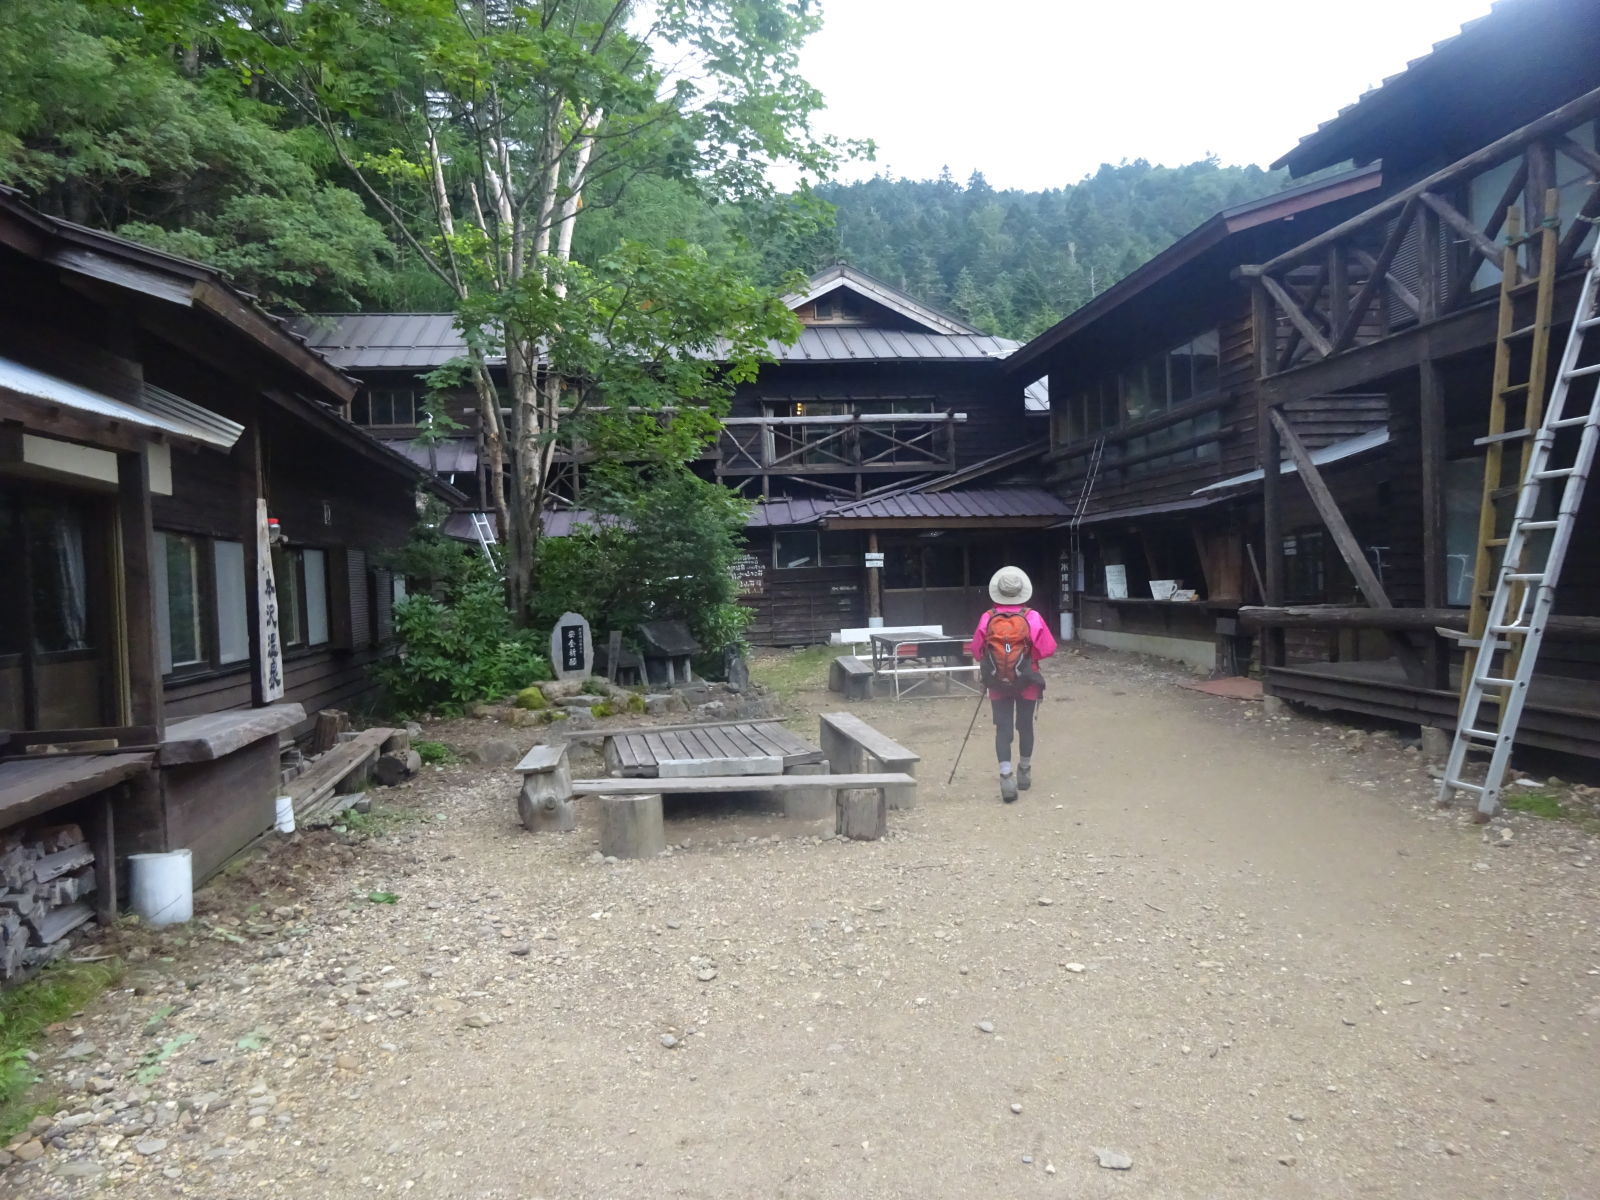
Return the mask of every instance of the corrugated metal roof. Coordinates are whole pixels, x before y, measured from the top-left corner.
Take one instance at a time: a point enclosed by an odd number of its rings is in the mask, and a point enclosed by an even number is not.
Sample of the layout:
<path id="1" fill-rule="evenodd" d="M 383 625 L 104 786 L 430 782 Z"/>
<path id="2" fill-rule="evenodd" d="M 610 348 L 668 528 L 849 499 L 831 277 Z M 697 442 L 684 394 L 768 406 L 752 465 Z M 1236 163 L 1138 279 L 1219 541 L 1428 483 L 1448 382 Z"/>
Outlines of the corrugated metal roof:
<path id="1" fill-rule="evenodd" d="M 1388 443 L 1391 435 L 1385 426 L 1365 433 L 1309 452 L 1313 465 L 1320 466 L 1374 450 Z M 1264 478 L 1264 471 L 1258 468 L 1196 489 L 1193 495 L 1199 495 L 1259 481 Z M 1280 463 L 1280 474 L 1297 473 L 1298 465 L 1292 461 L 1286 460 Z"/>
<path id="2" fill-rule="evenodd" d="M 138 405 L 105 395 L 7 358 L 0 357 L 0 388 L 21 396 L 48 402 L 101 419 L 121 422 L 137 429 L 147 436 L 163 436 L 230 450 L 243 430 L 243 426 L 158 389 L 159 396 L 153 400 L 146 395 Z"/>
<path id="3" fill-rule="evenodd" d="M 812 524 L 838 506 L 838 500 L 813 498 L 773 498 L 758 503 L 753 507 L 746 528 L 763 528 Z"/>
<path id="4" fill-rule="evenodd" d="M 470 473 L 476 471 L 478 463 L 475 443 L 468 439 L 449 439 L 430 446 L 420 441 L 402 440 L 385 440 L 385 444 L 418 466 L 444 474 Z"/>
<path id="5" fill-rule="evenodd" d="M 451 313 L 329 313 L 307 315 L 296 320 L 290 328 L 337 367 L 353 369 L 433 368 L 465 353 L 466 345 Z"/>
<path id="6" fill-rule="evenodd" d="M 1056 495 L 1042 488 L 1017 487 L 1013 488 L 971 489 L 932 493 L 908 492 L 838 505 L 827 515 L 829 519 L 926 519 L 1057 518 L 1071 515 L 1071 508 Z"/>

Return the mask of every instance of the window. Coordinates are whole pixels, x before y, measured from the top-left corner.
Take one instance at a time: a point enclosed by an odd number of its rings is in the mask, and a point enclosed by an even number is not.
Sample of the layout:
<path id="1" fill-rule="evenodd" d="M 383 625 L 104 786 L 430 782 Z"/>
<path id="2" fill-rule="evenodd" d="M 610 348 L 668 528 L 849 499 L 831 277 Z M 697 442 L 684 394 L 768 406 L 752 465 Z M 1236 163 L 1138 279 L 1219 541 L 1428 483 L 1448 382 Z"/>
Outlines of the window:
<path id="1" fill-rule="evenodd" d="M 838 532 L 824 532 L 813 530 L 785 530 L 774 533 L 772 563 L 776 569 L 790 569 L 824 567 L 859 566 L 861 561 L 860 535 Z"/>
<path id="2" fill-rule="evenodd" d="M 304 621 L 301 600 L 300 551 L 279 545 L 272 550 L 272 569 L 278 604 L 280 640 L 286 649 L 304 645 Z"/>
<path id="3" fill-rule="evenodd" d="M 382 426 L 413 426 L 426 423 L 425 392 L 415 388 L 370 388 L 352 402 L 351 414 L 353 423 L 361 425 Z"/>
<path id="4" fill-rule="evenodd" d="M 1326 601 L 1326 541 L 1324 532 L 1319 529 L 1310 529 L 1297 532 L 1283 539 L 1283 551 L 1285 558 L 1285 584 L 1286 598 L 1289 603 L 1315 603 Z"/>
<path id="5" fill-rule="evenodd" d="M 166 534 L 162 538 L 165 551 L 166 626 L 162 649 L 165 669 L 169 671 L 205 663 L 208 658 L 203 619 L 205 587 L 201 569 L 200 540 L 194 537 Z"/>
<path id="6" fill-rule="evenodd" d="M 223 665 L 247 660 L 249 655 L 248 612 L 246 597 L 246 582 L 243 543 L 217 540 L 212 542 L 213 562 L 213 575 L 216 591 L 216 613 L 218 629 L 217 648 L 217 661 Z"/>
<path id="7" fill-rule="evenodd" d="M 1098 378 L 1065 400 L 1060 424 L 1053 427 L 1054 445 L 1065 445 L 1110 429 L 1155 417 L 1172 408 L 1213 395 L 1219 388 L 1219 331 L 1212 328 L 1165 351 Z M 1191 456 L 1207 457 L 1201 452 Z"/>

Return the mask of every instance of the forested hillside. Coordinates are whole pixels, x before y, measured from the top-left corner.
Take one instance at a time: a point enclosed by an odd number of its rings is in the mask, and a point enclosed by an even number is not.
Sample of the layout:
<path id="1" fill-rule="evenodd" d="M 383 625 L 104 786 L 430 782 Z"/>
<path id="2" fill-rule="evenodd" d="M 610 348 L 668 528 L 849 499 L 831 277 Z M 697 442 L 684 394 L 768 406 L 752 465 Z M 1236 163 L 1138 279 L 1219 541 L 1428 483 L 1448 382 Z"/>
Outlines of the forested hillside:
<path id="1" fill-rule="evenodd" d="M 452 301 L 329 152 L 326 141 L 274 90 L 247 84 L 219 58 L 173 51 L 183 39 L 150 14 L 174 7 L 30 0 L 0 5 L 0 183 L 21 188 L 46 210 L 216 264 L 278 308 L 442 308 Z M 612 181 L 598 182 L 576 238 L 580 261 L 594 261 L 628 238 L 658 244 L 682 238 L 773 286 L 841 259 L 989 331 L 1026 339 L 1097 294 L 1219 209 L 1275 191 L 1284 181 L 1260 169 L 1203 161 L 1172 168 L 1136 161 L 1103 168 L 1078 183 L 1044 192 L 995 191 L 976 172 L 967 182 L 886 178 L 822 187 L 814 202 L 764 198 L 716 205 L 683 179 L 632 174 L 625 193 Z M 389 154 L 382 127 L 362 130 L 372 162 Z"/>
<path id="2" fill-rule="evenodd" d="M 821 190 L 836 209 L 834 248 L 845 261 L 963 317 L 984 330 L 1026 340 L 1105 289 L 1217 211 L 1282 188 L 1284 177 L 1255 167 L 1231 167 L 1209 160 L 1171 168 L 1140 161 L 1106 166 L 1073 186 L 1039 192 L 993 190 L 978 173 L 963 186 L 948 177 L 921 181 L 881 178 Z"/>

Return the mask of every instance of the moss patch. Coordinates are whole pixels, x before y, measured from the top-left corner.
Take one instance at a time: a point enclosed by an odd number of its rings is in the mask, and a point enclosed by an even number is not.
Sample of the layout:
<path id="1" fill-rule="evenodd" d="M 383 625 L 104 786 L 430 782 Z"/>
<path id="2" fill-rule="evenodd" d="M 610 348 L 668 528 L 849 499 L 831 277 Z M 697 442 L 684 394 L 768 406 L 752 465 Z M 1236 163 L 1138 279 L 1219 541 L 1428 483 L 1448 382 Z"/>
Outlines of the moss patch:
<path id="1" fill-rule="evenodd" d="M 515 699 L 515 706 L 520 709 L 531 710 L 541 710 L 547 707 L 548 703 L 543 691 L 538 686 L 532 686 L 524 689 L 517 693 Z"/>
<path id="2" fill-rule="evenodd" d="M 1567 815 L 1567 809 L 1554 794 L 1543 790 L 1512 787 L 1501 792 L 1502 804 L 1506 809 L 1526 813 L 1547 819 L 1556 819 Z"/>

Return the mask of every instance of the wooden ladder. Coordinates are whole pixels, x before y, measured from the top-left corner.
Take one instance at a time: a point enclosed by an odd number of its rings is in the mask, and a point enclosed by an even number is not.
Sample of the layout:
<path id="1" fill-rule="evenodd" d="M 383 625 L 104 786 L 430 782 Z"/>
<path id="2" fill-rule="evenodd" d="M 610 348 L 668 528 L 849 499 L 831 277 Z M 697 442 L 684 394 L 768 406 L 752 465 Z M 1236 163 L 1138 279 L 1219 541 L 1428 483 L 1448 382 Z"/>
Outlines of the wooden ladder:
<path id="1" fill-rule="evenodd" d="M 1519 209 L 1511 209 L 1507 215 L 1488 434 L 1474 443 L 1485 448 L 1483 485 L 1469 615 L 1459 692 L 1464 706 L 1468 695 L 1511 528 L 1517 500 L 1533 451 L 1530 431 L 1540 428 L 1546 396 L 1559 229 L 1553 215 L 1524 237 Z M 1535 245 L 1537 272 L 1527 278 L 1518 263 L 1518 251 L 1527 242 Z M 1555 191 L 1547 194 L 1545 213 L 1556 213 Z M 1514 673 L 1520 645 L 1505 668 Z M 1516 443 L 1516 455 L 1505 453 L 1510 444 Z M 1489 702 L 1503 703 L 1503 696 L 1492 695 Z M 1511 597 L 1513 609 L 1520 603 L 1520 595 Z"/>

